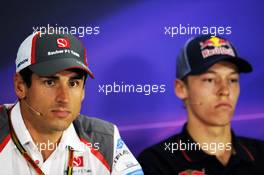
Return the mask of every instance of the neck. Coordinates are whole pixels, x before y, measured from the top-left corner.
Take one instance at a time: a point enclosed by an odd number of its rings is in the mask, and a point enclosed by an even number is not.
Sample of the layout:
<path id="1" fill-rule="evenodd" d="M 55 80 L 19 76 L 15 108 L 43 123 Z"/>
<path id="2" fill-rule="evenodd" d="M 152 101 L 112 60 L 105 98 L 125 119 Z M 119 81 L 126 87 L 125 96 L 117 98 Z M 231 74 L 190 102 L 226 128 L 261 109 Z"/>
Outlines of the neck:
<path id="1" fill-rule="evenodd" d="M 187 125 L 187 129 L 190 134 L 195 141 L 200 142 L 213 143 L 211 142 L 220 143 L 230 143 L 231 141 L 231 132 L 230 125 L 224 126 L 212 126 L 204 125 L 200 123 L 195 122 L 191 122 L 189 121 Z"/>
<path id="2" fill-rule="evenodd" d="M 226 165 L 232 153 L 232 140 L 230 124 L 222 126 L 216 126 L 210 125 L 200 121 L 196 118 L 192 118 L 191 120 L 190 117 L 187 125 L 187 129 L 194 141 L 202 145 L 207 144 L 209 149 L 204 149 L 202 148 L 204 152 L 211 155 L 215 155 L 220 162 L 224 165 Z"/>
<path id="3" fill-rule="evenodd" d="M 61 136 L 62 136 L 62 132 L 50 133 L 48 133 L 42 132 L 31 126 L 30 123 L 25 122 L 26 126 L 29 131 L 32 138 L 39 151 L 42 155 L 44 161 L 48 159 L 48 158 L 55 150 L 59 144 Z"/>
<path id="4" fill-rule="evenodd" d="M 28 130 L 32 138 L 40 153 L 42 154 L 44 162 L 51 154 L 52 154 L 57 147 L 60 141 L 63 131 L 51 131 L 50 129 L 46 128 L 39 127 L 35 121 L 34 123 L 34 118 L 39 117 L 44 117 L 42 116 L 38 116 L 33 113 L 29 110 L 28 111 L 25 107 L 21 106 L 21 114 L 26 127 Z"/>

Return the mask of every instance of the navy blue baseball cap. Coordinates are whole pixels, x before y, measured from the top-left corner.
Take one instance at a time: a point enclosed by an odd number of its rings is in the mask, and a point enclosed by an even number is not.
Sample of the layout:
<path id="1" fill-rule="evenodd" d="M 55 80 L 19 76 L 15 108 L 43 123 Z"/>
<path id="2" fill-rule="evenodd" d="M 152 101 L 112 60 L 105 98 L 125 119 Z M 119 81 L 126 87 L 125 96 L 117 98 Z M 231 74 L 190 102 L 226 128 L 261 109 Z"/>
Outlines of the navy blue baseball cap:
<path id="1" fill-rule="evenodd" d="M 227 61 L 232 63 L 236 65 L 239 72 L 247 73 L 252 72 L 253 69 L 250 63 L 244 59 L 238 56 L 236 51 L 232 44 L 227 40 L 221 37 L 216 36 L 204 35 L 200 35 L 202 36 L 194 37 L 187 41 L 183 49 L 181 49 L 180 53 L 177 58 L 176 67 L 176 78 L 181 79 L 188 75 L 197 75 L 202 73 L 208 70 L 211 66 L 220 61 Z"/>

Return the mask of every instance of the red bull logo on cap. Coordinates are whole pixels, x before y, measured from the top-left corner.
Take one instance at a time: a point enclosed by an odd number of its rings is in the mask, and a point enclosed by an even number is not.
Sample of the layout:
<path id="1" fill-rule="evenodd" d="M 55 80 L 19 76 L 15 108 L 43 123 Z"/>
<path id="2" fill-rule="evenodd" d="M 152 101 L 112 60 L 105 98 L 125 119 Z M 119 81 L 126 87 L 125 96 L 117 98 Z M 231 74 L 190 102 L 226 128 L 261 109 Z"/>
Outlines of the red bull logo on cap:
<path id="1" fill-rule="evenodd" d="M 233 49 L 231 45 L 228 41 L 214 36 L 209 39 L 200 42 L 200 46 L 203 58 L 207 58 L 216 55 L 228 55 L 234 57 L 235 57 L 235 54 Z"/>

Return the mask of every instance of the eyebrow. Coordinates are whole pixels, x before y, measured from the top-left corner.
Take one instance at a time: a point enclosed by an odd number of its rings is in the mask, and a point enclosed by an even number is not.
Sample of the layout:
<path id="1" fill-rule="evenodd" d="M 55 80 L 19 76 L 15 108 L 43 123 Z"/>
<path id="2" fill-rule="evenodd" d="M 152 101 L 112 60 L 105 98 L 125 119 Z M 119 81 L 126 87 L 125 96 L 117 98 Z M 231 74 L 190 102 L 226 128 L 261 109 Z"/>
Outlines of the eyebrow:
<path id="1" fill-rule="evenodd" d="M 60 79 L 59 76 L 53 75 L 51 76 L 38 76 L 41 78 L 51 79 L 55 80 L 59 80 Z M 83 76 L 81 75 L 75 75 L 75 76 L 68 78 L 71 80 L 79 80 L 83 79 Z"/>
<path id="2" fill-rule="evenodd" d="M 218 73 L 212 70 L 208 70 L 202 74 L 211 73 L 216 74 Z M 239 74 L 239 72 L 237 71 L 233 71 L 229 74 Z"/>

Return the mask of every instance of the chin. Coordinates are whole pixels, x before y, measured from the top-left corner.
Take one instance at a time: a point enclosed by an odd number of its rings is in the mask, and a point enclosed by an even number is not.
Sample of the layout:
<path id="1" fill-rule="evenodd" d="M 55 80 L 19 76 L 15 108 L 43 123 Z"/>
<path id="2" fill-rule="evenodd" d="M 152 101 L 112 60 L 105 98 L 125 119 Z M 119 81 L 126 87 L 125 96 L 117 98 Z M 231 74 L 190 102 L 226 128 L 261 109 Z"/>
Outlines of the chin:
<path id="1" fill-rule="evenodd" d="M 71 122 L 56 122 L 58 123 L 54 123 L 53 126 L 49 127 L 53 129 L 51 130 L 58 131 L 64 131 L 70 126 Z"/>
<path id="2" fill-rule="evenodd" d="M 205 121 L 206 123 L 212 126 L 219 126 L 223 127 L 229 125 L 231 121 L 231 117 L 232 118 L 229 114 L 216 114 L 211 118 L 206 120 L 205 118 Z"/>
<path id="3" fill-rule="evenodd" d="M 231 121 L 229 118 L 219 118 L 213 121 L 208 122 L 212 124 L 212 125 L 219 126 L 223 127 L 229 125 Z"/>
<path id="4" fill-rule="evenodd" d="M 54 131 L 58 131 L 59 132 L 64 131 L 70 126 L 59 126 L 61 127 L 57 127 L 53 128 Z"/>
<path id="5" fill-rule="evenodd" d="M 215 123 L 215 126 L 224 127 L 229 126 L 230 122 L 229 121 L 227 122 L 221 122 Z"/>

